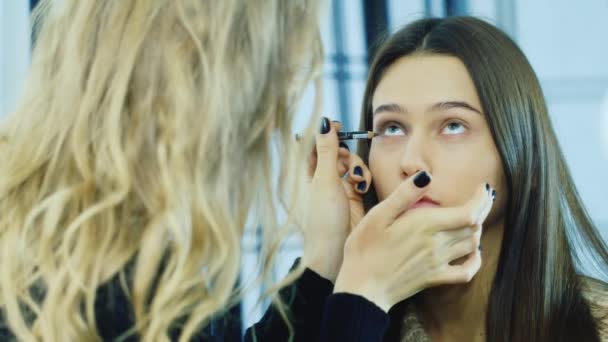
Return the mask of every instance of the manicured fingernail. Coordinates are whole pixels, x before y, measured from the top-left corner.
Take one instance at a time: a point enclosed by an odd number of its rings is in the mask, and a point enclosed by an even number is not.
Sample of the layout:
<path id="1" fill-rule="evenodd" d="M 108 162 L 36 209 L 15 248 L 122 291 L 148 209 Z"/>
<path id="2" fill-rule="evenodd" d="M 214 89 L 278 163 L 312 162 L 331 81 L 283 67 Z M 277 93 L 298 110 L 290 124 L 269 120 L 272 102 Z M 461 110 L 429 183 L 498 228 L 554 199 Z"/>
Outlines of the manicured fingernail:
<path id="1" fill-rule="evenodd" d="M 486 183 L 485 187 L 486 185 L 486 191 L 488 191 L 489 193 L 490 187 L 488 183 Z"/>
<path id="2" fill-rule="evenodd" d="M 496 199 L 497 192 L 494 190 L 492 190 L 492 193 L 493 201 L 497 200 Z"/>
<path id="3" fill-rule="evenodd" d="M 366 182 L 364 181 L 358 183 L 357 188 L 360 191 L 365 191 L 366 187 Z"/>
<path id="4" fill-rule="evenodd" d="M 414 182 L 414 183 L 417 187 L 422 188 L 426 187 L 430 182 L 431 180 L 427 173 L 424 171 L 422 172 L 421 172 L 415 177 Z"/>
<path id="5" fill-rule="evenodd" d="M 356 166 L 353 171 L 354 174 L 358 176 L 363 176 L 363 171 L 361 167 L 360 166 Z"/>
<path id="6" fill-rule="evenodd" d="M 331 127 L 329 119 L 325 117 L 323 117 L 320 129 L 320 133 L 322 134 L 326 134 L 330 131 Z"/>
<path id="7" fill-rule="evenodd" d="M 346 149 L 346 150 L 350 151 L 350 150 L 347 144 L 343 142 L 340 142 L 339 146 Z"/>

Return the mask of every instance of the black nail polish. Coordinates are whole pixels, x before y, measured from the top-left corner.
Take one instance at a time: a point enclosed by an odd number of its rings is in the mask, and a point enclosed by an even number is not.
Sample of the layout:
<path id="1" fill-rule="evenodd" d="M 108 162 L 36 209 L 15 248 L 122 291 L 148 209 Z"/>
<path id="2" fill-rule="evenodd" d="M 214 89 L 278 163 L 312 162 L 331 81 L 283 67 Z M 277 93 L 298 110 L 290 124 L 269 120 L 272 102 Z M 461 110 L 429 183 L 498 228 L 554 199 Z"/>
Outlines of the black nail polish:
<path id="1" fill-rule="evenodd" d="M 343 142 L 340 142 L 339 146 L 346 149 L 346 150 L 350 151 L 350 150 L 347 144 Z"/>
<path id="2" fill-rule="evenodd" d="M 331 127 L 329 119 L 325 117 L 323 117 L 320 129 L 320 133 L 322 134 L 326 134 L 330 131 Z"/>
<path id="3" fill-rule="evenodd" d="M 492 190 L 492 193 L 493 201 L 497 200 L 496 199 L 497 192 L 494 190 Z"/>
<path id="4" fill-rule="evenodd" d="M 421 172 L 415 177 L 414 182 L 414 183 L 417 187 L 422 188 L 426 187 L 430 182 L 431 180 L 427 173 L 424 171 L 422 172 Z"/>
<path id="5" fill-rule="evenodd" d="M 360 166 L 356 166 L 353 171 L 354 174 L 358 176 L 363 176 L 363 171 L 361 167 Z"/>
<path id="6" fill-rule="evenodd" d="M 480 245 L 479 244 L 478 249 L 481 253 L 482 249 L 482 246 Z"/>
<path id="7" fill-rule="evenodd" d="M 486 191 L 488 191 L 489 193 L 490 187 L 488 183 L 487 182 L 486 185 Z"/>
<path id="8" fill-rule="evenodd" d="M 358 183 L 357 188 L 360 191 L 365 191 L 366 187 L 366 182 L 364 181 Z"/>

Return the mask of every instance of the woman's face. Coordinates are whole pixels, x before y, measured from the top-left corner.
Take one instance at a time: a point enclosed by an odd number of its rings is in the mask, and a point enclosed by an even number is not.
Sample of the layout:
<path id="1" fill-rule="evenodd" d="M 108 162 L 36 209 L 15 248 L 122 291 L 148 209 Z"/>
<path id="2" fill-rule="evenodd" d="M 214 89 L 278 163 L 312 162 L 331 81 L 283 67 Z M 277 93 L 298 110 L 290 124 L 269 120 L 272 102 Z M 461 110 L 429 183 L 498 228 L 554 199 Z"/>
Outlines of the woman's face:
<path id="1" fill-rule="evenodd" d="M 369 156 L 369 163 L 379 201 L 383 200 L 404 180 L 423 169 L 432 175 L 432 180 L 425 195 L 440 206 L 456 206 L 466 203 L 480 184 L 489 183 L 498 193 L 493 210 L 485 224 L 495 221 L 506 196 L 505 182 L 500 158 L 487 123 L 473 82 L 465 66 L 458 58 L 440 55 L 414 55 L 401 58 L 388 68 L 373 94 L 373 131 L 382 134 L 373 139 Z"/>

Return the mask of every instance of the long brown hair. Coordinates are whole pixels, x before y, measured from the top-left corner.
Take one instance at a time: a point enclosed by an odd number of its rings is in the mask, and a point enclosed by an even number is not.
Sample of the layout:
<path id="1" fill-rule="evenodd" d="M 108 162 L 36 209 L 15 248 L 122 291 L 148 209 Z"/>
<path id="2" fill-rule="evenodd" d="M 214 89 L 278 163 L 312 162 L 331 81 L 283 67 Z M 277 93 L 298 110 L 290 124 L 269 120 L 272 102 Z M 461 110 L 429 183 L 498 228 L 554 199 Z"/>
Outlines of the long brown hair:
<path id="1" fill-rule="evenodd" d="M 499 262 L 488 304 L 486 329 L 488 341 L 570 341 L 576 339 L 583 341 L 598 341 L 601 321 L 592 315 L 600 309 L 583 296 L 584 286 L 580 272 L 581 255 L 578 251 L 585 248 L 594 256 L 596 270 L 608 279 L 608 249 L 582 205 L 552 127 L 539 81 L 523 53 L 508 36 L 490 24 L 472 17 L 452 17 L 443 19 L 422 19 L 408 25 L 388 38 L 379 49 L 371 66 L 362 109 L 361 130 L 372 130 L 372 100 L 374 92 L 388 67 L 400 58 L 414 54 L 441 54 L 457 57 L 464 63 L 473 80 L 503 165 L 508 189 L 504 236 L 501 248 Z M 373 188 L 365 199 L 367 209 L 379 202 Z M 368 162 L 370 143 L 359 143 L 359 154 Z"/>

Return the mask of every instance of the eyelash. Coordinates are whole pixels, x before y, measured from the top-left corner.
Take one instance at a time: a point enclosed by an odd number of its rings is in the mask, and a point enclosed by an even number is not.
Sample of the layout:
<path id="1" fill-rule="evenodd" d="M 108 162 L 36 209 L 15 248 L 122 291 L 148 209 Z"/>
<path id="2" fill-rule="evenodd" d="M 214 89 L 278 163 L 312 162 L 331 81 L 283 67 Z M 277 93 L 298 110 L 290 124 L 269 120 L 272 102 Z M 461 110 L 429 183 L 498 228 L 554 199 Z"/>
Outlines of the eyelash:
<path id="1" fill-rule="evenodd" d="M 399 123 L 395 121 L 388 121 L 385 123 L 381 123 L 376 131 L 376 133 L 381 134 L 383 134 L 386 129 L 392 126 L 396 126 L 400 128 L 406 133 L 407 133 L 407 131 L 402 124 Z M 447 119 L 441 126 L 441 131 L 442 131 L 447 127 L 452 124 L 456 124 L 461 125 L 468 132 L 469 128 L 465 123 L 460 120 L 456 119 Z"/>
<path id="2" fill-rule="evenodd" d="M 384 123 L 381 123 L 375 131 L 378 134 L 383 135 L 386 129 L 392 126 L 396 126 L 400 128 L 404 131 L 406 131 L 404 127 L 400 124 L 394 121 L 388 121 Z"/>
<path id="3" fill-rule="evenodd" d="M 459 120 L 453 119 L 451 119 L 447 121 L 446 122 L 442 127 L 442 131 L 448 127 L 453 124 L 456 124 L 460 126 L 466 131 L 469 129 L 467 125 Z"/>

